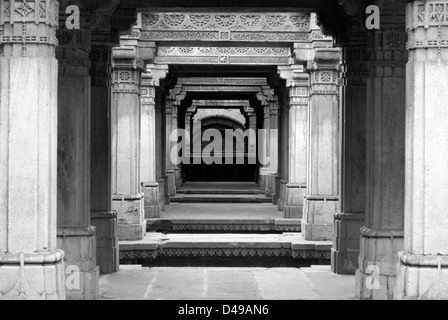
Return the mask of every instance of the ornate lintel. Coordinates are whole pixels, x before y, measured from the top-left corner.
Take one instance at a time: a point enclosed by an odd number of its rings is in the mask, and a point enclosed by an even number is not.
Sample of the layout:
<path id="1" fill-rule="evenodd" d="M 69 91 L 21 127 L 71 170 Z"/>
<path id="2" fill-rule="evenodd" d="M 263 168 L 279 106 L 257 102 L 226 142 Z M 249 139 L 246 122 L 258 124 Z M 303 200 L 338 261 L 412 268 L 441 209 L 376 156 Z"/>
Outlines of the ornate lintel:
<path id="1" fill-rule="evenodd" d="M 177 84 L 182 85 L 217 85 L 222 86 L 220 85 L 236 86 L 240 85 L 245 86 L 267 86 L 267 78 L 225 78 L 203 77 L 195 77 L 193 78 L 178 78 Z"/>
<path id="2" fill-rule="evenodd" d="M 310 13 L 286 12 L 257 12 L 253 13 L 231 12 L 168 12 L 153 10 L 142 12 L 142 31 L 141 40 L 152 39 L 158 41 L 179 41 L 183 40 L 212 41 L 278 42 L 308 41 L 310 36 Z"/>
<path id="3" fill-rule="evenodd" d="M 250 102 L 247 100 L 193 100 L 192 105 L 192 106 L 199 107 L 250 107 Z"/>

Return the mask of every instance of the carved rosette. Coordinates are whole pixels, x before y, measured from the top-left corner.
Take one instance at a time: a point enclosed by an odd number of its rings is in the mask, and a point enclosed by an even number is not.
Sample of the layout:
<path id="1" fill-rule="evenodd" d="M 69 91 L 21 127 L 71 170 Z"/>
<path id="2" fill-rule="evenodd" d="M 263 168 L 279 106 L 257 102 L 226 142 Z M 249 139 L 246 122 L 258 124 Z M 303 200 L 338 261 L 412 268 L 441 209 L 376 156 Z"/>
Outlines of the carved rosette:
<path id="1" fill-rule="evenodd" d="M 315 60 L 308 63 L 307 69 L 311 72 L 310 82 L 311 88 L 310 95 L 338 95 L 339 93 L 338 87 L 339 83 L 339 66 L 341 53 L 339 49 L 331 48 L 326 49 L 322 48 L 323 49 L 316 49 Z"/>
<path id="2" fill-rule="evenodd" d="M 56 55 L 59 62 L 59 71 L 60 75 L 89 75 L 90 63 L 91 37 L 90 30 L 86 29 L 74 30 L 70 30 L 63 28 L 58 30 L 57 31 L 57 37 L 59 41 L 59 45 L 56 51 Z"/>
<path id="3" fill-rule="evenodd" d="M 58 26 L 59 18 L 59 5 L 57 0 L 0 0 L 0 55 L 5 56 L 28 56 L 33 57 L 41 55 L 41 50 L 48 50 L 47 48 L 43 49 L 43 45 L 53 51 L 58 42 L 55 33 Z"/>
<path id="4" fill-rule="evenodd" d="M 368 70 L 370 76 L 375 77 L 394 76 L 399 77 L 403 76 L 405 66 L 408 56 L 406 49 L 405 14 L 404 5 L 399 1 L 386 1 L 378 4 L 380 8 L 382 25 L 381 30 L 373 30 L 368 32 L 367 39 L 369 57 Z"/>

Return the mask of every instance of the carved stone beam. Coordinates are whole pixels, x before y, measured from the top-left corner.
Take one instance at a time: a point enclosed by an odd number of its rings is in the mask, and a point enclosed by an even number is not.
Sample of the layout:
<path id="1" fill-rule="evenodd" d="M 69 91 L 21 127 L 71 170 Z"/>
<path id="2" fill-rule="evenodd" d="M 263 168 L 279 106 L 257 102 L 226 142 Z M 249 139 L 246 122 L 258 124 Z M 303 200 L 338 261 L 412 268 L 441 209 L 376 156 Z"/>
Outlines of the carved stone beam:
<path id="1" fill-rule="evenodd" d="M 160 80 L 165 79 L 168 74 L 169 70 L 169 69 L 168 65 L 167 65 L 148 64 L 146 67 L 147 81 L 151 81 L 151 86 L 160 86 Z"/>

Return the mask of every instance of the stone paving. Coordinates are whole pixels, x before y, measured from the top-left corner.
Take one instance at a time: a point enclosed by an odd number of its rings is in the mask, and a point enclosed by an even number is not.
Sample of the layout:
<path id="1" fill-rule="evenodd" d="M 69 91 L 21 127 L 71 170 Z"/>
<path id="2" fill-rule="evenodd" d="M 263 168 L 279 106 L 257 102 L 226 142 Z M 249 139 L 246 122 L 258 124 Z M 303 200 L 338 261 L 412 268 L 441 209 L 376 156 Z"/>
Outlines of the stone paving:
<path id="1" fill-rule="evenodd" d="M 332 273 L 329 266 L 313 266 L 309 268 L 222 268 L 218 267 L 196 268 L 182 267 L 166 268 L 146 268 L 139 266 L 120 266 L 120 271 L 115 274 L 100 276 L 100 299 L 105 300 L 353 300 L 354 296 L 355 278 L 350 275 L 336 275 Z"/>

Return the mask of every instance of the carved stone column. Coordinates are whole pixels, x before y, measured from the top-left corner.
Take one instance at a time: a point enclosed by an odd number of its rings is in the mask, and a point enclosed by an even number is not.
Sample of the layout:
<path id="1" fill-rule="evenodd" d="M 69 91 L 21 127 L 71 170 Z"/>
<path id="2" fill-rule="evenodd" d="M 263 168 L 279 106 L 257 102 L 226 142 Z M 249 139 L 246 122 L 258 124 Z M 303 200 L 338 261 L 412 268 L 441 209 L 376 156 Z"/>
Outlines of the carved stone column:
<path id="1" fill-rule="evenodd" d="M 270 92 L 261 92 L 257 94 L 257 99 L 261 102 L 263 109 L 263 121 L 261 129 L 265 130 L 263 135 L 258 135 L 258 144 L 259 156 L 262 163 L 261 163 L 259 171 L 259 177 L 260 189 L 265 191 L 267 193 L 268 182 L 269 176 L 269 164 L 267 160 L 269 157 L 269 143 L 270 117 L 269 96 Z"/>
<path id="2" fill-rule="evenodd" d="M 280 175 L 278 201 L 278 206 L 277 204 L 278 211 L 285 212 L 286 186 L 288 182 L 289 174 L 289 131 L 289 95 L 290 91 L 287 87 L 284 91 L 280 105 L 279 112 L 280 112 L 279 133 L 280 138 L 279 143 L 280 148 L 279 153 L 280 156 L 279 161 Z"/>
<path id="3" fill-rule="evenodd" d="M 166 100 L 166 106 L 165 110 L 166 114 L 166 150 L 166 159 L 168 182 L 168 191 L 170 196 L 176 196 L 176 188 L 180 187 L 182 179 L 182 174 L 180 166 L 175 164 L 178 159 L 171 159 L 171 151 L 177 143 L 177 141 L 171 141 L 170 138 L 172 133 L 179 128 L 178 123 L 178 107 L 180 106 L 181 102 L 187 95 L 182 91 L 180 86 L 176 86 L 174 89 L 170 90 L 170 94 Z"/>
<path id="4" fill-rule="evenodd" d="M 270 119 L 270 130 L 269 134 L 270 154 L 270 168 L 269 175 L 270 177 L 269 184 L 266 190 L 268 196 L 272 196 L 273 200 L 273 204 L 277 205 L 276 194 L 276 178 L 278 170 L 278 157 L 279 159 L 278 148 L 279 143 L 278 136 L 278 108 L 279 110 L 278 101 L 278 96 L 275 95 L 270 103 L 269 109 Z"/>
<path id="5" fill-rule="evenodd" d="M 159 84 L 160 79 L 165 77 L 168 70 L 167 66 L 162 70 L 160 66 L 150 65 L 147 68 L 147 73 L 142 73 L 141 96 L 141 140 L 140 144 L 141 148 L 140 153 L 141 177 L 142 185 L 144 196 L 144 202 L 145 218 L 158 218 L 160 214 L 159 195 L 159 185 L 156 178 L 156 119 L 155 102 L 156 88 Z"/>
<path id="6" fill-rule="evenodd" d="M 165 162 L 164 154 L 165 156 L 164 140 L 163 111 L 162 113 L 163 107 L 162 99 L 163 95 L 159 87 L 156 88 L 155 106 L 156 122 L 156 180 L 159 186 L 159 206 L 161 211 L 165 211 L 165 206 L 166 202 L 165 197 L 165 182 L 164 178 Z"/>
<path id="7" fill-rule="evenodd" d="M 347 33 L 339 40 L 342 47 L 343 65 L 341 94 L 342 138 L 341 147 L 341 211 L 335 214 L 335 226 L 334 245 L 332 249 L 332 271 L 339 274 L 354 274 L 358 266 L 360 230 L 364 223 L 366 188 L 366 100 L 367 52 L 365 31 L 352 31 Z"/>
<path id="8" fill-rule="evenodd" d="M 286 122 L 288 123 L 288 140 L 284 139 L 287 144 L 288 154 L 288 161 L 284 162 L 283 167 L 288 169 L 283 171 L 288 174 L 288 180 L 286 184 L 284 205 L 285 217 L 293 219 L 301 219 L 303 211 L 303 204 L 306 187 L 307 141 L 308 133 L 309 86 L 309 75 L 303 72 L 303 66 L 295 65 L 287 69 L 279 68 L 280 77 L 287 80 L 286 85 L 289 91 L 289 114 L 284 113 L 283 128 Z M 284 132 L 282 136 L 286 136 Z"/>
<path id="9" fill-rule="evenodd" d="M 404 202 L 405 120 L 405 65 L 407 58 L 405 47 L 406 40 L 404 14 L 404 5 L 398 1 L 389 1 L 380 6 L 381 16 L 381 30 L 368 31 L 369 73 L 367 84 L 367 176 L 365 227 L 361 231 L 361 242 L 359 262 L 359 268 L 356 273 L 357 289 L 357 294 L 360 299 L 392 299 L 395 281 L 396 267 L 398 260 L 398 251 L 403 249 Z M 372 270 L 380 286 L 372 285 Z"/>
<path id="10" fill-rule="evenodd" d="M 314 61 L 309 63 L 308 68 L 311 73 L 310 109 L 309 114 L 309 142 L 307 172 L 307 193 L 305 197 L 302 225 L 302 232 L 306 240 L 328 240 L 333 239 L 334 215 L 339 209 L 338 185 L 339 125 L 339 111 L 338 78 L 340 55 L 339 49 L 329 48 L 316 48 L 315 52 Z"/>
<path id="11" fill-rule="evenodd" d="M 122 41 L 122 47 L 113 49 L 112 101 L 111 121 L 112 125 L 112 151 L 113 159 L 112 163 L 113 173 L 112 178 L 113 208 L 118 214 L 118 235 L 120 240 L 139 240 L 143 238 L 146 232 L 146 223 L 143 210 L 143 195 L 141 191 L 140 166 L 140 127 L 141 121 L 140 98 L 140 91 L 141 73 L 143 69 L 143 61 L 137 59 L 136 45 L 133 40 Z"/>
<path id="12" fill-rule="evenodd" d="M 65 293 L 63 252 L 57 249 L 56 231 L 57 209 L 56 203 L 57 195 L 57 85 L 58 65 L 55 55 L 56 40 L 55 31 L 58 25 L 58 0 L 35 1 L 32 4 L 0 0 L 0 169 L 0 245 L 0 299 L 65 299 Z"/>
<path id="13" fill-rule="evenodd" d="M 176 195 L 175 170 L 175 166 L 173 162 L 176 159 L 171 159 L 171 153 L 172 143 L 170 140 L 171 135 L 173 126 L 173 115 L 175 112 L 177 116 L 177 108 L 172 100 L 168 96 L 166 100 L 165 113 L 165 121 L 166 125 L 165 127 L 166 131 L 165 134 L 166 144 L 165 142 L 166 150 L 166 174 L 167 178 L 165 190 L 166 191 L 167 203 L 168 205 L 170 202 L 170 198 Z"/>
<path id="14" fill-rule="evenodd" d="M 192 147 L 192 136 L 193 138 L 192 128 L 191 123 L 192 125 L 192 117 L 197 110 L 197 107 L 193 105 L 186 110 L 185 115 L 185 121 L 186 139 L 185 144 L 186 152 L 186 156 L 190 158 L 193 152 Z"/>
<path id="15" fill-rule="evenodd" d="M 399 255 L 395 292 L 395 299 L 435 299 L 448 300 L 448 217 L 446 209 L 448 205 L 448 184 L 446 178 L 448 174 L 448 125 L 448 114 L 446 108 L 448 97 L 448 47 L 448 22 L 446 18 L 448 10 L 448 1 L 416 1 L 408 3 L 406 11 L 408 38 L 409 61 L 407 67 L 406 92 L 406 152 L 404 250 Z"/>
<path id="16" fill-rule="evenodd" d="M 112 197 L 111 180 L 112 172 L 111 161 L 112 157 L 111 148 L 111 131 L 110 122 L 111 92 L 110 88 L 112 44 L 100 34 L 96 35 L 91 36 L 97 45 L 92 45 L 90 59 L 92 64 L 91 69 L 92 84 L 91 87 L 91 141 L 90 186 L 91 224 L 96 227 L 97 241 L 97 263 L 100 268 L 100 272 L 106 274 L 118 271 L 119 264 L 119 260 L 117 228 L 117 216 L 116 212 L 112 211 Z"/>
<path id="17" fill-rule="evenodd" d="M 65 253 L 66 268 L 76 267 L 80 272 L 79 274 L 81 285 L 75 288 L 66 288 L 67 298 L 85 300 L 96 299 L 98 294 L 98 285 L 99 269 L 96 264 L 96 229 L 90 223 L 90 136 L 91 99 L 90 92 L 91 81 L 89 72 L 90 64 L 91 34 L 89 29 L 69 30 L 63 28 L 58 32 L 59 46 L 57 50 L 57 57 L 59 61 L 58 100 L 58 194 L 57 202 L 58 212 L 58 245 Z"/>

